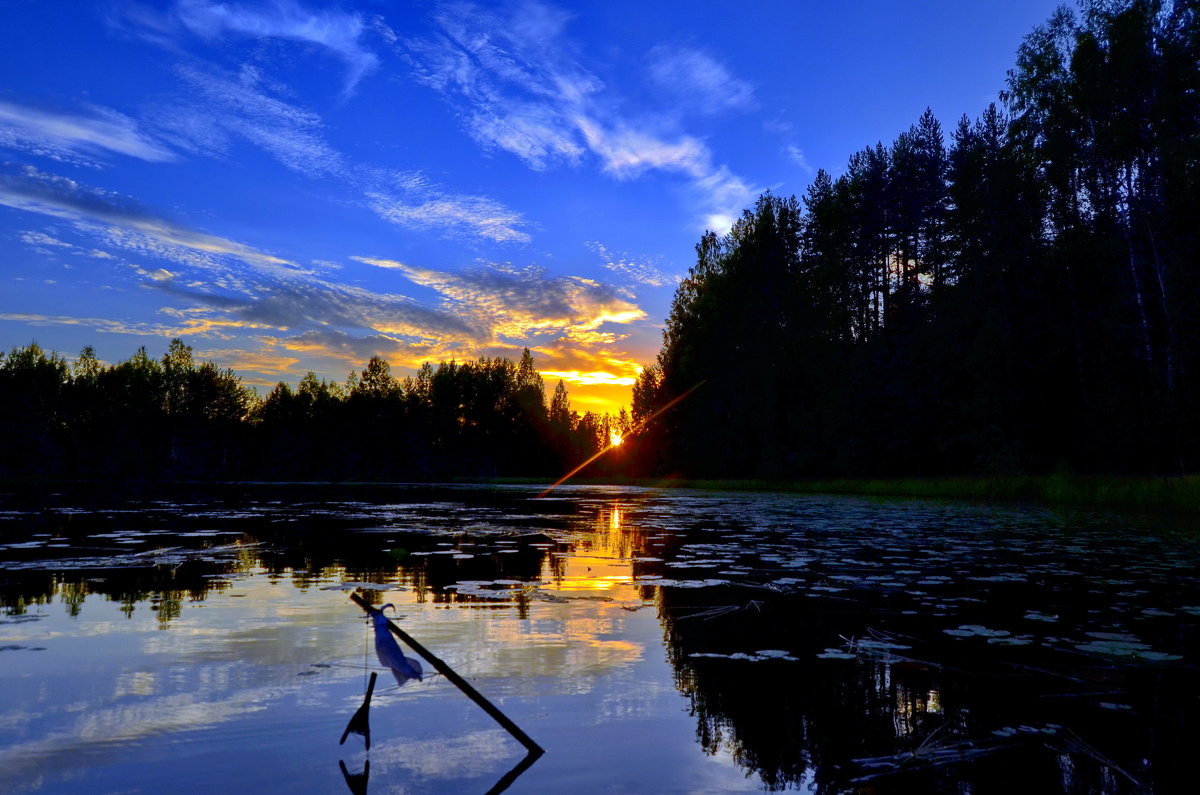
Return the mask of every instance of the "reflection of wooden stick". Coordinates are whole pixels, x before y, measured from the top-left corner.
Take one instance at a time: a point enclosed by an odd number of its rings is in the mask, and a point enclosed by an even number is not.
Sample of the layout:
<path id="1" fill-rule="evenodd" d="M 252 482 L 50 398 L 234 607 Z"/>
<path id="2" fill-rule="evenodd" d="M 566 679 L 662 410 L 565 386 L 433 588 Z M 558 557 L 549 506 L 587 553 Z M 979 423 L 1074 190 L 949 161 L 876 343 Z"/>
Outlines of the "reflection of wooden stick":
<path id="1" fill-rule="evenodd" d="M 385 617 L 389 630 L 425 660 L 486 712 L 516 739 L 529 750 L 534 761 L 543 754 L 544 750 L 526 734 L 509 718 L 439 658 L 434 655 L 409 635 Z M 382 613 L 366 602 L 359 593 L 351 593 L 350 598 L 372 617 Z"/>
<path id="2" fill-rule="evenodd" d="M 532 750 L 498 781 L 485 795 L 498 795 L 508 789 L 511 784 L 530 767 L 537 761 L 541 754 L 540 749 L 536 752 Z"/>
<path id="3" fill-rule="evenodd" d="M 377 672 L 371 672 L 367 691 L 363 703 L 354 714 L 348 723 L 339 743 L 343 745 L 349 733 L 353 731 L 364 736 L 367 751 L 370 747 L 369 708 L 377 676 Z"/>
<path id="4" fill-rule="evenodd" d="M 352 795 L 367 795 L 369 779 L 369 759 L 365 761 L 363 772 L 358 774 L 351 774 L 346 767 L 343 760 L 339 760 L 339 766 Z"/>

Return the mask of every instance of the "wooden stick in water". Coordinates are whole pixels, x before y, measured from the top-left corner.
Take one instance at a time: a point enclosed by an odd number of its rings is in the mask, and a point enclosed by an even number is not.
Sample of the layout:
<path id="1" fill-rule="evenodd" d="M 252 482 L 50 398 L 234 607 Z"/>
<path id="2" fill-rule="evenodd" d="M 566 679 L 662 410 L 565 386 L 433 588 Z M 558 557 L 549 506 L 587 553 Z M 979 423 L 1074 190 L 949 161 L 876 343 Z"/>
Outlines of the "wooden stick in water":
<path id="1" fill-rule="evenodd" d="M 443 661 L 385 617 L 389 630 L 425 660 L 493 718 L 527 749 L 534 760 L 544 754 L 544 750 L 493 704 L 489 701 Z M 350 599 L 360 606 L 370 616 L 381 614 L 379 610 L 367 603 L 359 593 L 350 593 Z"/>

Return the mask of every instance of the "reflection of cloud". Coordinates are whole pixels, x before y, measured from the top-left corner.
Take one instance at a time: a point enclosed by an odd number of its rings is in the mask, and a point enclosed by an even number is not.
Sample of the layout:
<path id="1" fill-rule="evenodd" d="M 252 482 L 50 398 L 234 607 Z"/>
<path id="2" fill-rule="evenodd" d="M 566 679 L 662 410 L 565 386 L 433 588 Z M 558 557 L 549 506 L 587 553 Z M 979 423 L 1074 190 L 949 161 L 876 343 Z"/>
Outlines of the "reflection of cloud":
<path id="1" fill-rule="evenodd" d="M 504 730 L 492 729 L 430 739 L 386 744 L 371 751 L 371 759 L 376 765 L 393 766 L 411 771 L 418 780 L 461 779 L 481 777 L 503 769 L 514 757 L 513 745 L 510 736 Z"/>
<path id="2" fill-rule="evenodd" d="M 749 83 L 733 77 L 725 66 L 703 51 L 686 47 L 670 47 L 660 44 L 649 53 L 649 76 L 658 88 L 672 96 L 677 102 L 694 111 L 713 114 L 729 109 L 745 110 L 754 105 L 753 88 Z"/>
<path id="3" fill-rule="evenodd" d="M 61 774 L 73 769 L 86 770 L 99 762 L 107 761 L 115 744 L 141 738 L 160 738 L 166 734 L 203 729 L 266 709 L 266 703 L 280 694 L 272 692 L 242 691 L 225 700 L 203 701 L 190 694 L 181 694 L 138 703 L 124 703 L 101 709 L 91 708 L 70 729 L 49 733 L 35 740 L 12 744 L 0 749 L 0 782 L 20 791 L 31 777 L 51 769 Z"/>
<path id="4" fill-rule="evenodd" d="M 506 150 L 537 171 L 560 162 L 577 163 L 589 152 L 600 160 L 602 169 L 618 179 L 634 178 L 650 170 L 668 171 L 685 175 L 707 209 L 709 220 L 733 218 L 754 194 L 749 189 L 732 204 L 730 186 L 743 183 L 723 166 L 714 166 L 707 146 L 694 136 L 662 133 L 653 120 L 621 118 L 595 99 L 605 85 L 574 59 L 575 45 L 564 33 L 570 16 L 559 8 L 529 1 L 503 13 L 466 3 L 444 6 L 435 17 L 440 36 L 406 42 L 416 79 L 447 97 L 459 107 L 468 132 L 485 148 Z M 656 61 L 662 73 L 679 72 L 730 107 L 750 102 L 748 85 L 732 77 L 713 58 L 693 49 L 661 54 Z"/>
<path id="5" fill-rule="evenodd" d="M 96 107 L 90 116 L 64 114 L 0 101 L 0 147 L 7 147 L 62 160 L 72 160 L 81 155 L 93 156 L 102 152 L 110 152 L 155 162 L 176 160 L 174 153 L 142 131 L 134 120 L 112 110 Z"/>
<path id="6" fill-rule="evenodd" d="M 213 38 L 229 33 L 258 38 L 281 38 L 314 45 L 329 50 L 346 63 L 348 68 L 346 91 L 351 91 L 363 76 L 376 67 L 379 59 L 359 42 L 366 26 L 361 16 L 332 10 L 307 11 L 291 0 L 277 0 L 269 6 L 256 8 L 219 3 L 215 4 L 199 0 L 181 0 L 178 9 L 179 17 L 191 31 L 206 38 Z"/>

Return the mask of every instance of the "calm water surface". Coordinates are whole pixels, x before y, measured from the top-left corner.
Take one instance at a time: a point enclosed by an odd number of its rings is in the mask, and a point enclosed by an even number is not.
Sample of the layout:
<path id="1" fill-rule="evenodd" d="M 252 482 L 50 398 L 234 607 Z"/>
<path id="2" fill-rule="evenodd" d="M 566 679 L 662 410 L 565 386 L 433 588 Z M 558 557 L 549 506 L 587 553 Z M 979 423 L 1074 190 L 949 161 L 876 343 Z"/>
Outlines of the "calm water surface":
<path id="1" fill-rule="evenodd" d="M 399 685 L 375 660 L 369 624 L 347 595 L 357 588 L 374 604 L 395 604 L 399 624 L 491 699 L 548 752 L 512 783 L 509 792 L 1010 792 L 1113 793 L 1189 791 L 1200 724 L 1200 535 L 1181 523 L 1011 506 L 568 486 L 539 501 L 532 487 L 263 487 L 117 497 L 61 493 L 0 495 L 0 792 L 488 792 L 524 757 L 524 748 L 440 675 Z M 373 670 L 381 672 L 370 711 L 371 749 L 356 734 L 337 744 Z"/>

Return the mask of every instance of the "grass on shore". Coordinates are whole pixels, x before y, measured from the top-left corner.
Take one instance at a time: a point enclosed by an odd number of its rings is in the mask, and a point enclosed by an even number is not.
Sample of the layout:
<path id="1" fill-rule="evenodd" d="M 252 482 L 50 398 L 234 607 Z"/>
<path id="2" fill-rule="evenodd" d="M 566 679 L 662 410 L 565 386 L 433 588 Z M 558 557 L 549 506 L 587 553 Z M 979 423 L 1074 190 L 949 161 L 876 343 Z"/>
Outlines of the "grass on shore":
<path id="1" fill-rule="evenodd" d="M 873 496 L 978 499 L 1009 501 L 1031 501 L 1060 504 L 1131 508 L 1200 513 L 1200 475 L 1164 477 L 1140 476 L 1087 476 L 1054 474 L 1045 476 L 956 477 L 940 478 L 844 479 L 788 481 L 768 480 L 673 480 L 640 481 L 636 485 L 653 485 L 659 487 L 685 487 L 714 490 L 779 491 L 815 494 L 839 494 Z"/>
<path id="2" fill-rule="evenodd" d="M 624 485 L 663 489 L 686 488 L 714 491 L 760 491 L 893 497 L 938 498 L 1036 502 L 1050 504 L 1131 509 L 1200 515 L 1200 475 L 1168 476 L 1080 475 L 1056 473 L 1042 476 L 950 477 L 914 478 L 782 480 L 772 479 L 716 480 L 676 478 L 637 479 L 616 477 L 570 479 L 565 485 Z M 155 488 L 188 485 L 199 487 L 228 486 L 298 486 L 340 488 L 387 488 L 398 484 L 383 482 L 322 481 L 308 484 L 265 481 L 196 482 L 188 484 L 170 481 L 140 481 L 123 484 L 127 487 Z M 53 479 L 24 479 L 16 481 L 0 481 L 0 490 L 26 491 L 31 488 L 94 487 L 96 482 Z M 545 478 L 449 478 L 439 482 L 540 486 L 549 485 Z M 105 489 L 112 489 L 115 484 L 105 481 Z"/>
<path id="3" fill-rule="evenodd" d="M 603 486 L 608 485 L 659 488 L 690 488 L 712 491 L 760 491 L 895 497 L 969 499 L 1024 502 L 1189 513 L 1200 513 L 1200 475 L 1172 476 L 1082 475 L 1057 473 L 1043 476 L 998 476 L 907 478 L 783 480 L 777 479 L 693 479 L 673 477 L 663 478 L 572 478 L 563 485 Z M 545 479 L 518 477 L 502 478 L 454 478 L 450 482 L 534 486 L 546 484 Z"/>

